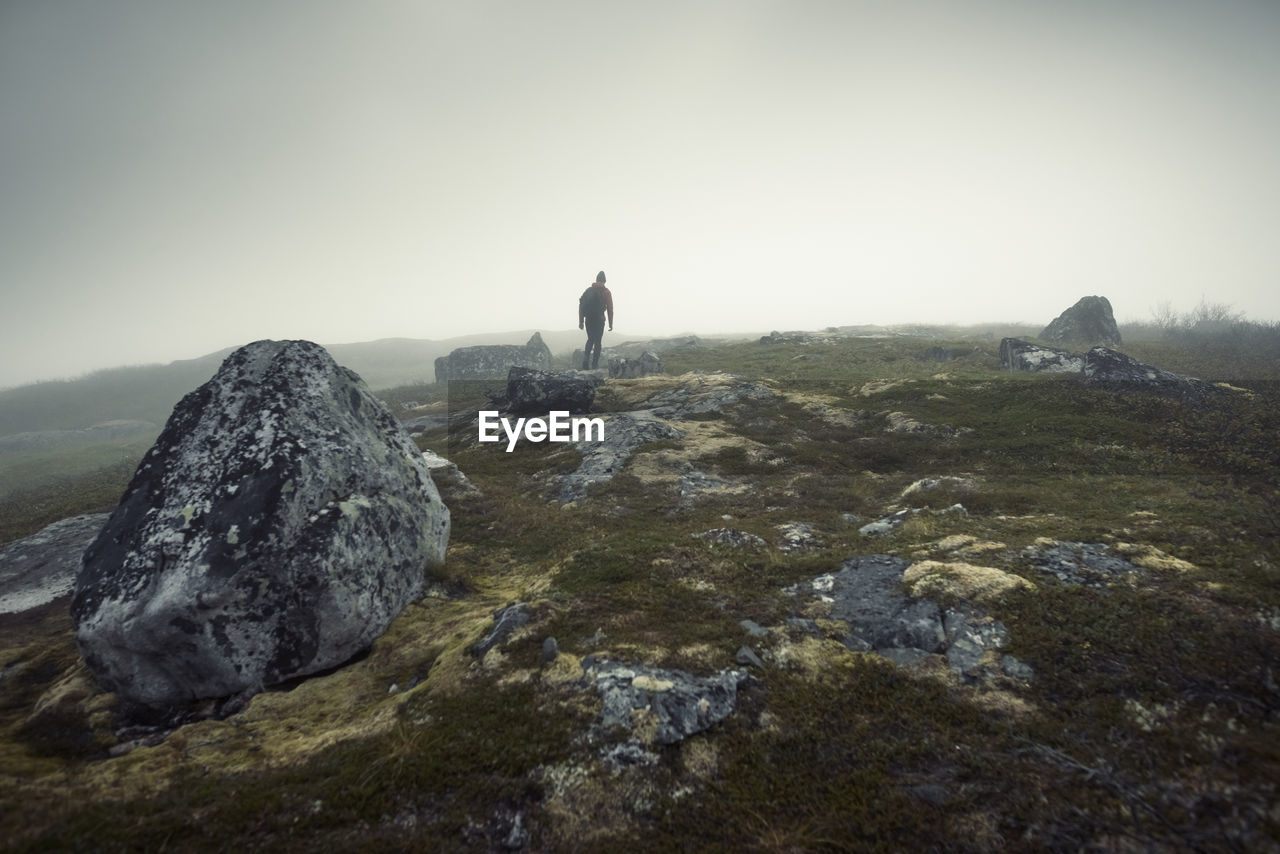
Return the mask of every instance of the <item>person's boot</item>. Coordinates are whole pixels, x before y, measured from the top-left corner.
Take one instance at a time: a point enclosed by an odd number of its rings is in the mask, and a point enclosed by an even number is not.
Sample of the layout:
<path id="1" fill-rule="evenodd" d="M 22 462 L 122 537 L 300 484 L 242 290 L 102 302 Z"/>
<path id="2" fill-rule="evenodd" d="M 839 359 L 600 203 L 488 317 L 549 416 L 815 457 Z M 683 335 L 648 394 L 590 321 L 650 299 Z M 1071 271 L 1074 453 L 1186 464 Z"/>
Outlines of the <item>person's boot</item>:
<path id="1" fill-rule="evenodd" d="M 592 363 L 591 367 L 593 370 L 597 368 L 599 359 L 599 353 L 597 352 L 592 359 Z"/>
<path id="2" fill-rule="evenodd" d="M 582 367 L 582 370 L 589 370 L 589 357 L 584 355 L 584 359 Z"/>

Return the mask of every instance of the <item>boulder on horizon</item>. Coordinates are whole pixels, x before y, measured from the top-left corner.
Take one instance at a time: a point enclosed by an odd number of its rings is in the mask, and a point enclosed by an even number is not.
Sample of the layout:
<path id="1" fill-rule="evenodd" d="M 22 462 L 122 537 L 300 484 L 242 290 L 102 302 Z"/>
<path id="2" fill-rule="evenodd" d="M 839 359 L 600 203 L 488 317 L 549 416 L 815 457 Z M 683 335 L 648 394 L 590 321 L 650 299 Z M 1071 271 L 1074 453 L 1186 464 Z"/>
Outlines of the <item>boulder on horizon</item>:
<path id="1" fill-rule="evenodd" d="M 1121 337 L 1109 300 L 1103 296 L 1085 296 L 1053 320 L 1041 333 L 1039 337 L 1050 342 L 1070 342 L 1117 347 L 1121 345 Z"/>

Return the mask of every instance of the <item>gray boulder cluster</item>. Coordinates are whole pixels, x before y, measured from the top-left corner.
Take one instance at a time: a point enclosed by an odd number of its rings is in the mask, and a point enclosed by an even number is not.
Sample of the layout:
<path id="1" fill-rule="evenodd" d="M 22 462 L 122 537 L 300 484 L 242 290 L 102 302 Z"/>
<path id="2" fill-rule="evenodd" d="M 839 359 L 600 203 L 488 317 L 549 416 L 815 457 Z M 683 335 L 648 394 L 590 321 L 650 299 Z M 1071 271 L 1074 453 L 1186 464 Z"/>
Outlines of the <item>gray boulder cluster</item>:
<path id="1" fill-rule="evenodd" d="M 139 466 L 123 498 L 84 555 L 71 606 L 79 649 L 101 686 L 133 702 L 156 707 L 241 694 L 341 664 L 370 645 L 404 606 L 422 593 L 427 569 L 443 562 L 451 521 L 420 453 L 394 417 L 354 373 L 335 364 L 324 348 L 306 341 L 259 341 L 233 352 L 212 379 L 185 397 Z"/>
<path id="2" fill-rule="evenodd" d="M 504 376 L 513 365 L 546 371 L 552 369 L 552 354 L 539 333 L 535 332 L 525 345 L 481 345 L 454 349 L 446 356 L 438 357 L 435 361 L 435 376 L 437 384 L 455 380 L 468 380 L 491 379 Z"/>

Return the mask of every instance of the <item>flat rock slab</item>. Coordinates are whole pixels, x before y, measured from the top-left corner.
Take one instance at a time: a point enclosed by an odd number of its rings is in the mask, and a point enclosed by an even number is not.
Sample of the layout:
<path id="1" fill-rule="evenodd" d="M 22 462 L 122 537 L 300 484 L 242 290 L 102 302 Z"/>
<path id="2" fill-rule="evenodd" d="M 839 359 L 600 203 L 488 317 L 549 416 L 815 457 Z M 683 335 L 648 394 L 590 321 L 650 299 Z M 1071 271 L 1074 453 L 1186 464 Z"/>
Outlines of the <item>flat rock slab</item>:
<path id="1" fill-rule="evenodd" d="M 105 524 L 109 514 L 101 513 L 76 516 L 53 523 L 35 534 L 0 547 L 0 613 L 16 613 L 45 604 L 72 592 L 84 551 Z"/>

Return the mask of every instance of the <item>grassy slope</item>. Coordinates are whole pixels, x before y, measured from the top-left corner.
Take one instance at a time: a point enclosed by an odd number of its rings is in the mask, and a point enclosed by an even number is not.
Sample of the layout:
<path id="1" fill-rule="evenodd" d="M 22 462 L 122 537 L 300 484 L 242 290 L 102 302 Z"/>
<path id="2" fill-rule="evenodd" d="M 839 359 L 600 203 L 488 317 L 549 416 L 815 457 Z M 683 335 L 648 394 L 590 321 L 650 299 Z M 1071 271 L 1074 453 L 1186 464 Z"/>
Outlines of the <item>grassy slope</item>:
<path id="1" fill-rule="evenodd" d="M 409 608 L 365 659 L 287 690 L 259 695 L 241 715 L 184 726 L 158 745 L 101 760 L 111 698 L 90 698 L 88 717 L 24 719 L 54 684 L 79 686 L 67 617 L 56 609 L 5 635 L 0 686 L 0 834 L 15 850 L 292 849 L 499 849 L 518 813 L 534 850 L 614 850 L 622 841 L 644 850 L 872 850 L 1123 847 L 1262 848 L 1280 829 L 1274 809 L 1280 762 L 1273 663 L 1280 655 L 1278 398 L 1268 386 L 1202 413 L 1157 399 L 1089 392 L 1064 379 L 999 373 L 992 342 L 948 342 L 980 351 L 945 366 L 913 359 L 920 341 L 853 339 L 835 345 L 755 344 L 667 354 L 668 373 L 721 368 L 766 381 L 786 397 L 713 419 L 638 456 L 618 478 L 568 510 L 546 500 L 549 472 L 573 470 L 578 455 L 560 446 L 525 446 L 510 454 L 433 434 L 423 444 L 452 457 L 484 493 L 466 498 L 443 485 L 455 518 L 449 563 L 432 596 Z M 1037 582 L 989 606 L 1012 630 L 1013 653 L 1036 669 L 1036 680 L 964 687 L 938 666 L 911 672 L 780 628 L 793 605 L 780 590 L 866 552 L 945 557 L 940 539 L 954 533 L 1003 544 L 978 560 Z M 587 738 L 600 701 L 575 683 L 579 658 L 590 653 L 704 673 L 733 665 L 745 617 L 776 629 L 756 648 L 773 654 L 733 716 L 709 732 L 661 749 L 658 764 L 615 771 L 597 758 L 610 733 Z M 1020 550 L 1042 537 L 1142 545 L 1150 570 L 1137 584 L 1101 590 L 1062 587 L 1025 565 Z M 847 514 L 877 519 L 916 478 L 952 474 L 976 479 L 978 488 L 944 487 L 914 501 L 936 507 L 963 502 L 966 516 L 921 514 L 886 539 L 865 540 Z M 681 506 L 661 472 L 683 459 L 752 488 Z M 489 627 L 492 610 L 514 600 L 534 603 L 535 621 L 480 662 L 465 651 Z M 971 430 L 952 440 L 884 432 L 886 411 Z M 706 545 L 690 535 L 727 524 L 765 537 L 770 547 L 737 551 Z M 793 555 L 777 549 L 779 523 L 809 522 L 821 545 Z M 601 408 L 624 409 L 645 396 L 645 380 L 608 385 L 597 398 Z M 846 424 L 823 419 L 816 404 L 870 415 Z M 556 636 L 562 655 L 550 666 L 539 664 L 543 638 Z M 88 485 L 79 506 L 68 496 L 66 513 L 102 503 Z"/>

